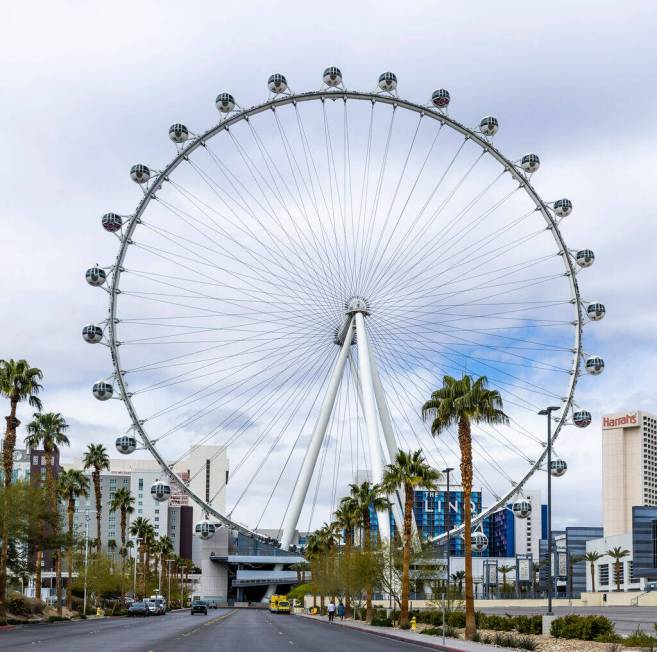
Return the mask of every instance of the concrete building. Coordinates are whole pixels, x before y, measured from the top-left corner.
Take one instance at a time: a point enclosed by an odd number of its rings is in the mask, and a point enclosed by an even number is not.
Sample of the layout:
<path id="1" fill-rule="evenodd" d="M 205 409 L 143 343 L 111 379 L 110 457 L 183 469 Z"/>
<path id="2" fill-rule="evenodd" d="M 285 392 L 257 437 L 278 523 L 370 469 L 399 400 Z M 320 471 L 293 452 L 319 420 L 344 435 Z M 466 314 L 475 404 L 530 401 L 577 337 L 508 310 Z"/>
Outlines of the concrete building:
<path id="1" fill-rule="evenodd" d="M 632 507 L 637 506 L 657 506 L 657 417 L 641 411 L 630 411 L 603 417 L 602 428 L 602 479 L 603 523 L 605 538 L 630 533 L 632 529 Z"/>

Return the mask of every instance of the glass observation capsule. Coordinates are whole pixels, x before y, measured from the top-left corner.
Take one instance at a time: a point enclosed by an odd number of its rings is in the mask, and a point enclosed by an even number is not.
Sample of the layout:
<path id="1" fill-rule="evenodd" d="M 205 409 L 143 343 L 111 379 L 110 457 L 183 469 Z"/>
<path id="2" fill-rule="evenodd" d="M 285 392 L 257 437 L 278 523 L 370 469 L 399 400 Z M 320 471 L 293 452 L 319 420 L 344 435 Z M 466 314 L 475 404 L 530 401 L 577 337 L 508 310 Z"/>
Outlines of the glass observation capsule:
<path id="1" fill-rule="evenodd" d="M 82 335 L 84 340 L 88 343 L 96 344 L 102 341 L 103 331 L 101 327 L 92 323 L 84 326 L 82 330 Z"/>
<path id="2" fill-rule="evenodd" d="M 557 477 L 561 477 L 566 473 L 567 469 L 567 463 L 563 460 L 557 459 L 551 461 L 550 466 L 550 472 L 552 476 Z"/>
<path id="3" fill-rule="evenodd" d="M 591 321 L 598 321 L 604 318 L 606 311 L 604 304 L 597 302 L 593 302 L 588 305 L 586 310 L 587 316 Z"/>
<path id="4" fill-rule="evenodd" d="M 216 97 L 215 104 L 218 110 L 222 113 L 228 113 L 235 109 L 235 102 L 234 98 L 230 93 L 222 92 Z"/>
<path id="5" fill-rule="evenodd" d="M 554 202 L 553 207 L 555 214 L 561 217 L 565 217 L 571 214 L 573 206 L 571 200 L 564 198 L 558 200 Z"/>
<path id="6" fill-rule="evenodd" d="M 93 385 L 92 392 L 95 398 L 101 401 L 105 401 L 111 398 L 113 394 L 113 388 L 112 384 L 106 381 L 102 380 L 97 382 Z"/>
<path id="7" fill-rule="evenodd" d="M 477 552 L 483 552 L 488 546 L 488 539 L 486 535 L 481 531 L 473 532 L 471 539 L 472 545 L 472 549 Z"/>
<path id="8" fill-rule="evenodd" d="M 149 167 L 143 164 L 137 164 L 131 167 L 130 176 L 133 181 L 139 184 L 143 184 L 147 183 L 150 179 L 151 174 Z"/>
<path id="9" fill-rule="evenodd" d="M 512 511 L 514 515 L 518 518 L 524 519 L 528 517 L 531 513 L 532 509 L 531 503 L 526 500 L 519 500 L 521 501 L 514 502 L 512 506 Z"/>
<path id="10" fill-rule="evenodd" d="M 436 89 L 432 94 L 431 100 L 433 105 L 439 109 L 443 109 L 447 107 L 450 102 L 450 94 L 447 90 L 443 89 Z"/>
<path id="11" fill-rule="evenodd" d="M 523 156 L 521 160 L 521 168 L 527 173 L 534 173 L 539 169 L 540 165 L 540 160 L 538 155 L 530 153 Z"/>
<path id="12" fill-rule="evenodd" d="M 323 80 L 326 85 L 330 87 L 335 87 L 342 83 L 342 74 L 339 68 L 335 67 L 329 67 L 324 70 L 323 75 Z"/>
<path id="13" fill-rule="evenodd" d="M 378 81 L 378 85 L 381 90 L 389 92 L 394 91 L 397 87 L 397 78 L 395 74 L 391 72 L 383 72 L 379 77 Z"/>
<path id="14" fill-rule="evenodd" d="M 203 519 L 195 524 L 194 532 L 196 536 L 203 540 L 207 540 L 211 539 L 214 535 L 216 531 L 216 527 L 213 523 L 206 519 Z"/>
<path id="15" fill-rule="evenodd" d="M 169 499 L 171 495 L 171 489 L 170 485 L 166 482 L 160 480 L 156 480 L 151 486 L 150 493 L 153 499 L 159 502 L 165 501 Z"/>
<path id="16" fill-rule="evenodd" d="M 176 123 L 171 125 L 169 129 L 169 137 L 173 142 L 177 144 L 181 144 L 187 141 L 189 137 L 189 133 L 188 129 L 184 124 L 180 123 Z"/>
<path id="17" fill-rule="evenodd" d="M 105 283 L 107 276 L 105 270 L 99 267 L 95 266 L 86 270 L 85 277 L 88 284 L 95 287 L 101 286 Z"/>
<path id="18" fill-rule="evenodd" d="M 133 453 L 137 447 L 137 443 L 136 438 L 128 435 L 119 436 L 116 440 L 115 445 L 118 452 L 125 455 Z"/>
<path id="19" fill-rule="evenodd" d="M 592 416 L 590 412 L 585 410 L 579 410 L 574 412 L 573 417 L 573 421 L 576 426 L 582 428 L 589 426 L 592 420 Z"/>
<path id="20" fill-rule="evenodd" d="M 604 370 L 605 365 L 604 361 L 601 357 L 597 356 L 591 356 L 586 359 L 585 368 L 587 372 L 593 375 L 597 375 L 601 374 Z"/>
<path id="21" fill-rule="evenodd" d="M 284 75 L 280 74 L 274 74 L 269 77 L 268 82 L 268 86 L 269 90 L 273 93 L 278 94 L 285 92 L 288 88 L 286 79 Z"/>
<path id="22" fill-rule="evenodd" d="M 114 213 L 107 213 L 102 216 L 101 221 L 103 229 L 107 231 L 112 233 L 120 230 L 122 226 L 122 218 L 118 214 Z"/>
<path id="23" fill-rule="evenodd" d="M 594 252 L 588 248 L 584 250 L 577 251 L 575 258 L 577 263 L 580 267 L 585 268 L 590 267 L 594 263 L 595 257 Z"/>
<path id="24" fill-rule="evenodd" d="M 485 116 L 480 122 L 480 130 L 483 135 L 488 136 L 492 136 L 496 134 L 499 128 L 499 123 L 496 117 L 490 116 Z"/>

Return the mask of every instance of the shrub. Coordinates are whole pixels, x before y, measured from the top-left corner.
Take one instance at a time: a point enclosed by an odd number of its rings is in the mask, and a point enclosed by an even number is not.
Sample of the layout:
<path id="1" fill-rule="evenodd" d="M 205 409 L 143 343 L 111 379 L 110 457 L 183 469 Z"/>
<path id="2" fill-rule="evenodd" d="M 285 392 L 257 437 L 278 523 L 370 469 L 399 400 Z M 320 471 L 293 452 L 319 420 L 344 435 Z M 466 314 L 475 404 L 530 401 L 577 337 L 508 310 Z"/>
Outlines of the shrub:
<path id="1" fill-rule="evenodd" d="M 519 634 L 531 634 L 538 635 L 542 634 L 542 616 L 538 615 L 532 616 L 518 616 L 514 617 L 514 627 Z"/>
<path id="2" fill-rule="evenodd" d="M 657 646 L 657 637 L 648 634 L 637 627 L 637 628 L 634 632 L 624 639 L 623 643 L 627 646 L 639 647 L 648 650 L 654 650 Z"/>
<path id="3" fill-rule="evenodd" d="M 372 620 L 371 625 L 373 626 L 388 627 L 392 627 L 392 620 L 385 617 L 381 617 L 377 615 Z"/>
<path id="4" fill-rule="evenodd" d="M 7 602 L 8 611 L 12 614 L 26 616 L 43 613 L 44 605 L 41 601 L 31 598 L 29 598 L 19 593 L 15 592 L 9 595 Z"/>
<path id="5" fill-rule="evenodd" d="M 515 638 L 515 642 L 513 646 L 519 649 L 528 650 L 532 651 L 537 650 L 537 642 L 530 636 L 526 635 L 522 635 Z"/>
<path id="6" fill-rule="evenodd" d="M 430 627 L 425 629 L 420 633 L 424 634 L 438 636 L 443 636 L 443 627 Z M 456 628 L 445 625 L 445 636 L 451 638 L 458 638 L 458 633 Z"/>
<path id="7" fill-rule="evenodd" d="M 493 638 L 493 644 L 497 646 L 504 647 L 515 647 L 515 638 L 510 634 L 503 632 L 496 632 Z"/>
<path id="8" fill-rule="evenodd" d="M 485 615 L 481 618 L 481 628 L 502 631 L 510 631 L 514 629 L 515 623 L 515 618 L 511 616 Z"/>
<path id="9" fill-rule="evenodd" d="M 52 615 L 48 617 L 48 622 L 50 623 L 66 621 L 70 620 L 69 618 L 62 616 L 54 615 Z"/>
<path id="10" fill-rule="evenodd" d="M 583 616 L 572 614 L 567 616 L 558 618 L 553 621 L 551 627 L 551 633 L 553 637 L 560 638 L 586 640 L 602 640 L 606 637 L 613 636 L 615 633 L 613 624 L 607 617 L 594 615 Z"/>

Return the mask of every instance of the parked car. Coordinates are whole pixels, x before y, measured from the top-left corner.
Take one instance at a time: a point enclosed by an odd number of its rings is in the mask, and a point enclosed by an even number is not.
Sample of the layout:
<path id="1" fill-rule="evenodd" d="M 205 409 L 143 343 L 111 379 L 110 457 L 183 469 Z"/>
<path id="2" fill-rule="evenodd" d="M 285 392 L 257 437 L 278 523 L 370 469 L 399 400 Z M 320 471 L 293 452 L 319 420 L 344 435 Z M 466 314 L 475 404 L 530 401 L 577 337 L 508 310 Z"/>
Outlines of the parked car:
<path id="1" fill-rule="evenodd" d="M 128 608 L 127 615 L 130 616 L 140 616 L 145 617 L 151 615 L 151 611 L 148 605 L 144 602 L 135 602 Z"/>
<path id="2" fill-rule="evenodd" d="M 208 614 L 208 606 L 206 602 L 202 600 L 194 600 L 191 605 L 191 615 L 194 615 L 196 613 L 202 613 L 206 615 Z"/>
<path id="3" fill-rule="evenodd" d="M 210 598 L 205 601 L 209 609 L 217 609 L 218 607 L 218 602 L 216 599 Z"/>
<path id="4" fill-rule="evenodd" d="M 166 602 L 164 598 L 160 597 L 152 597 L 146 601 L 151 607 L 154 606 L 156 615 L 165 615 L 166 611 Z"/>

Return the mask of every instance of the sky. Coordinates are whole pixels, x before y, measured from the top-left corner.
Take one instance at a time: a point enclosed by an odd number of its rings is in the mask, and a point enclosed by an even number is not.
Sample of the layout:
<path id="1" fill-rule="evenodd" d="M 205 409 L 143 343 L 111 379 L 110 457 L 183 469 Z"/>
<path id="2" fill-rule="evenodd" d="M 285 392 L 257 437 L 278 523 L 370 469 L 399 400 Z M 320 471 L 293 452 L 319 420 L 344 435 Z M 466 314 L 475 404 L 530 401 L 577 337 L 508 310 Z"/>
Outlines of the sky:
<path id="1" fill-rule="evenodd" d="M 485 114 L 498 115 L 504 127 L 504 150 L 512 158 L 531 150 L 541 154 L 542 167 L 534 185 L 544 197 L 569 196 L 576 208 L 562 228 L 570 247 L 594 249 L 597 263 L 580 278 L 584 299 L 604 301 L 608 317 L 585 334 L 584 350 L 605 357 L 605 374 L 579 384 L 576 401 L 594 413 L 594 423 L 586 430 L 574 430 L 558 447 L 572 471 L 554 484 L 554 526 L 600 524 L 601 415 L 633 408 L 657 413 L 657 397 L 651 381 L 657 364 L 654 248 L 657 237 L 654 173 L 656 158 L 657 73 L 654 34 L 657 10 L 654 2 L 440 3 L 333 2 L 324 6 L 298 2 L 204 3 L 136 2 L 90 3 L 15 3 L 3 10 L 4 33 L 0 48 L 2 79 L 0 98 L 5 154 L 0 160 L 0 240 L 2 244 L 0 309 L 1 357 L 26 358 L 44 371 L 46 409 L 63 412 L 71 425 L 71 458 L 92 441 L 110 441 L 127 420 L 118 401 L 109 406 L 94 401 L 89 390 L 94 381 L 111 372 L 107 350 L 86 345 L 80 337 L 81 325 L 103 316 L 105 300 L 83 282 L 84 270 L 95 262 L 106 264 L 114 256 L 116 241 L 100 228 L 99 216 L 110 210 L 129 214 L 140 197 L 127 172 L 136 161 L 164 162 L 173 154 L 165 131 L 177 119 L 200 129 L 215 120 L 214 95 L 227 88 L 246 106 L 265 100 L 267 75 L 283 71 L 294 90 L 317 89 L 323 68 L 338 64 L 349 87 L 370 90 L 383 70 L 395 71 L 401 95 L 424 102 L 436 86 L 451 90 L 451 112 L 469 125 Z"/>

